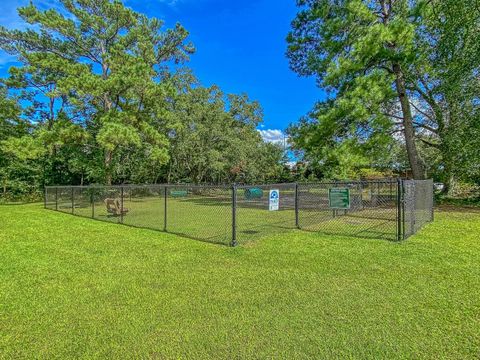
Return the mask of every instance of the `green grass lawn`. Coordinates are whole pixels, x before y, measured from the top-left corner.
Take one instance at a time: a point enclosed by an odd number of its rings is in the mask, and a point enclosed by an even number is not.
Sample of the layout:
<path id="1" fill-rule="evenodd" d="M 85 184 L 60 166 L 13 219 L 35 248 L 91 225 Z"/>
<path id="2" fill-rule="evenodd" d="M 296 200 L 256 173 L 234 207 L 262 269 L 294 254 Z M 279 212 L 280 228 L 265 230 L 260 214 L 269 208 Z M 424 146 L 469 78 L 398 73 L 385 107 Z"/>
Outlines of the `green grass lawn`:
<path id="1" fill-rule="evenodd" d="M 292 231 L 265 237 L 241 247 L 233 248 L 191 240 L 170 234 L 100 222 L 42 209 L 40 205 L 0 206 L 0 358 L 229 358 L 453 358 L 480 358 L 480 213 L 451 211 L 436 213 L 436 221 L 405 242 L 398 243 L 380 240 L 325 235 L 312 232 Z"/>

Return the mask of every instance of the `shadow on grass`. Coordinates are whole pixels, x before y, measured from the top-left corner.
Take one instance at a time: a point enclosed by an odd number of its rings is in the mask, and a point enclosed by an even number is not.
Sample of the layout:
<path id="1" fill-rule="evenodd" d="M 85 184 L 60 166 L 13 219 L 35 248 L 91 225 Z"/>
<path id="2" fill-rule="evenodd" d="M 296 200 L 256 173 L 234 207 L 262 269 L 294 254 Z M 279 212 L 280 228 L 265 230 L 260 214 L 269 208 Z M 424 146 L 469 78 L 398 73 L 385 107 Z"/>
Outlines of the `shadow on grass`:
<path id="1" fill-rule="evenodd" d="M 300 230 L 311 233 L 318 233 L 327 235 L 342 236 L 393 241 L 397 241 L 396 227 L 391 225 L 397 220 L 393 219 L 388 220 L 368 217 L 370 216 L 362 217 L 357 212 L 355 216 L 349 215 L 340 215 L 335 218 L 330 216 L 318 219 L 318 214 L 310 214 L 310 216 L 302 216 L 305 224 L 305 220 L 310 220 L 306 226 L 301 224 Z M 105 223 L 118 224 L 134 228 L 146 229 L 180 236 L 186 238 L 209 243 L 226 246 L 231 246 L 231 238 L 224 231 L 218 232 L 212 231 L 208 234 L 201 234 L 202 230 L 202 226 L 192 232 L 180 231 L 165 230 L 159 227 L 122 223 L 119 217 L 108 215 L 97 215 L 94 217 L 58 210 L 59 212 L 87 219 L 91 219 Z M 237 215 L 237 240 L 241 244 L 257 240 L 264 237 L 288 231 L 296 230 L 298 228 L 294 224 L 294 219 L 288 219 L 282 218 L 264 223 L 259 222 L 255 225 L 249 224 L 242 224 L 242 219 L 241 215 Z M 384 220 L 376 224 L 365 224 L 359 219 L 372 220 Z M 325 228 L 324 224 L 332 224 L 337 228 L 333 229 Z M 385 231 L 381 228 L 392 227 L 392 231 Z"/>
<path id="2" fill-rule="evenodd" d="M 166 230 L 161 229 L 147 226 L 139 226 L 131 224 L 122 223 L 119 216 L 98 216 L 94 217 L 86 216 L 79 214 L 52 209 L 47 208 L 46 210 L 62 213 L 63 214 L 72 215 L 79 218 L 92 220 L 103 223 L 108 224 L 122 225 L 126 227 L 140 229 L 144 229 L 158 232 L 168 234 L 176 235 L 185 238 L 217 245 L 230 246 L 232 241 L 221 240 L 219 239 L 225 235 L 217 235 L 202 237 L 189 234 L 181 232 Z M 117 221 L 111 221 L 107 219 L 117 219 Z"/>

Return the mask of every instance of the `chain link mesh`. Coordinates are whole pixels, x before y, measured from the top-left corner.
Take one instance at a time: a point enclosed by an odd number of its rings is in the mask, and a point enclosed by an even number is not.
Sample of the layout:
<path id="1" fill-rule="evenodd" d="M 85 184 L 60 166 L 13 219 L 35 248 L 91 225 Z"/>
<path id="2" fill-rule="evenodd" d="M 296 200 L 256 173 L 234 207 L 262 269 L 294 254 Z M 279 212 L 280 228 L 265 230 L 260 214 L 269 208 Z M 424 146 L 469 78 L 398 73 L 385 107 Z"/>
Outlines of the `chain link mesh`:
<path id="1" fill-rule="evenodd" d="M 57 198 L 56 194 L 58 190 L 58 188 L 45 187 L 45 194 L 44 205 L 46 209 L 55 210 L 56 210 Z"/>
<path id="2" fill-rule="evenodd" d="M 296 227 L 295 216 L 295 192 L 296 184 L 280 184 L 276 185 L 238 186 L 236 192 L 236 238 L 239 243 L 244 243 L 255 239 L 268 233 L 279 232 L 292 229 Z M 271 190 L 278 190 L 279 194 L 279 208 L 275 211 L 269 211 L 269 198 Z"/>
<path id="3" fill-rule="evenodd" d="M 311 231 L 320 231 L 325 233 L 341 235 L 349 235 L 359 237 L 378 238 L 392 240 L 397 240 L 397 218 L 398 214 L 397 197 L 397 181 L 385 181 L 328 182 L 313 184 L 299 185 L 299 197 L 298 201 L 299 213 L 299 225 L 301 229 Z M 334 209 L 330 206 L 329 193 L 331 189 L 348 189 L 350 196 L 350 205 L 348 209 Z"/>
<path id="4" fill-rule="evenodd" d="M 337 181 L 303 184 L 256 185 L 252 186 L 158 185 L 88 186 L 69 186 L 45 187 L 45 208 L 104 221 L 169 232 L 187 237 L 220 244 L 242 244 L 276 232 L 289 231 L 296 228 L 329 234 L 395 240 L 407 238 L 418 231 L 423 225 L 433 220 L 433 181 L 387 179 L 375 181 Z M 340 208 L 331 204 L 331 191 L 348 191 L 348 204 Z M 277 190 L 279 195 L 278 209 L 270 209 L 270 194 L 271 190 Z"/>
<path id="5" fill-rule="evenodd" d="M 72 213 L 72 210 L 74 206 L 74 198 L 73 187 L 59 187 L 57 193 L 57 205 L 56 209 L 59 211 L 68 213 Z"/>
<path id="6" fill-rule="evenodd" d="M 406 239 L 417 232 L 427 223 L 433 221 L 433 180 L 405 180 L 403 183 L 403 238 Z"/>
<path id="7" fill-rule="evenodd" d="M 220 186 L 171 185 L 166 187 L 167 191 L 167 231 L 188 237 L 215 243 L 230 244 L 232 240 L 232 187 Z"/>
<path id="8" fill-rule="evenodd" d="M 164 219 L 165 187 L 158 185 L 141 185 L 137 186 L 129 186 L 123 188 L 123 202 L 119 202 L 121 209 L 123 203 L 123 223 L 129 225 L 137 227 L 148 228 L 155 230 L 164 230 Z"/>

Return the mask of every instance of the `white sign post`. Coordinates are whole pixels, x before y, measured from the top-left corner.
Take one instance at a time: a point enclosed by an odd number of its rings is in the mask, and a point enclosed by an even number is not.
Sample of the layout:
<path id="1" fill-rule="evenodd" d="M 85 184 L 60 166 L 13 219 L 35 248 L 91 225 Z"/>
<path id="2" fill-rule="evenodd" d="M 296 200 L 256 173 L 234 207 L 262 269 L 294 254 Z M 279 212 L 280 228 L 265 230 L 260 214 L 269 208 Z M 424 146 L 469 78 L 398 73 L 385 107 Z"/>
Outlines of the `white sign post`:
<path id="1" fill-rule="evenodd" d="M 275 190 L 270 190 L 269 197 L 269 211 L 278 211 L 279 209 L 279 201 L 280 195 L 279 190 Z"/>

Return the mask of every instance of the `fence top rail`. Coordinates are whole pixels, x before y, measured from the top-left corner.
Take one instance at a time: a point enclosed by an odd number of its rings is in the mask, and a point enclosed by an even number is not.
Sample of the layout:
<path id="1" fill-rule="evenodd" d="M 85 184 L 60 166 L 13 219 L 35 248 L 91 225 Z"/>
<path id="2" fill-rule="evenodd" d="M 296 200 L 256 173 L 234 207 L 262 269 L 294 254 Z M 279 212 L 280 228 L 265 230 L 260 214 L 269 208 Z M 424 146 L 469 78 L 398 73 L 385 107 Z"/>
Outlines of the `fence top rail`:
<path id="1" fill-rule="evenodd" d="M 347 180 L 328 180 L 312 182 L 285 183 L 265 184 L 223 184 L 219 185 L 201 184 L 190 184 L 186 183 L 174 184 L 127 184 L 105 185 L 98 184 L 86 185 L 49 185 L 44 187 L 47 189 L 67 189 L 74 188 L 81 189 L 104 188 L 147 188 L 151 187 L 170 188 L 192 188 L 199 189 L 203 188 L 208 189 L 228 189 L 235 187 L 238 189 L 243 189 L 257 187 L 289 187 L 287 186 L 293 187 L 297 185 L 302 186 L 340 185 L 359 184 L 395 184 L 400 180 L 405 182 L 406 181 L 431 182 L 431 179 L 423 180 L 410 180 L 399 178 L 387 178 L 381 179 Z"/>
<path id="2" fill-rule="evenodd" d="M 44 187 L 47 189 L 69 189 L 73 188 L 78 189 L 85 189 L 106 188 L 110 189 L 115 188 L 126 188 L 124 189 L 133 188 L 193 188 L 216 189 L 229 189 L 233 186 L 229 185 L 206 185 L 184 184 L 122 184 L 118 185 L 57 185 L 49 185 Z"/>
<path id="3" fill-rule="evenodd" d="M 433 179 L 426 179 L 420 180 L 410 179 L 407 179 L 403 180 L 404 182 L 417 183 L 429 183 L 433 182 Z"/>
<path id="4" fill-rule="evenodd" d="M 329 180 L 313 182 L 306 182 L 298 183 L 298 185 L 306 186 L 310 185 L 314 186 L 317 185 L 332 185 L 365 184 L 397 184 L 400 179 L 398 178 L 393 178 L 391 179 L 386 179 L 364 180 Z"/>
<path id="5" fill-rule="evenodd" d="M 278 183 L 276 184 L 234 184 L 235 187 L 239 189 L 243 189 L 259 187 L 284 187 L 288 186 L 292 187 L 296 186 L 296 183 Z"/>

